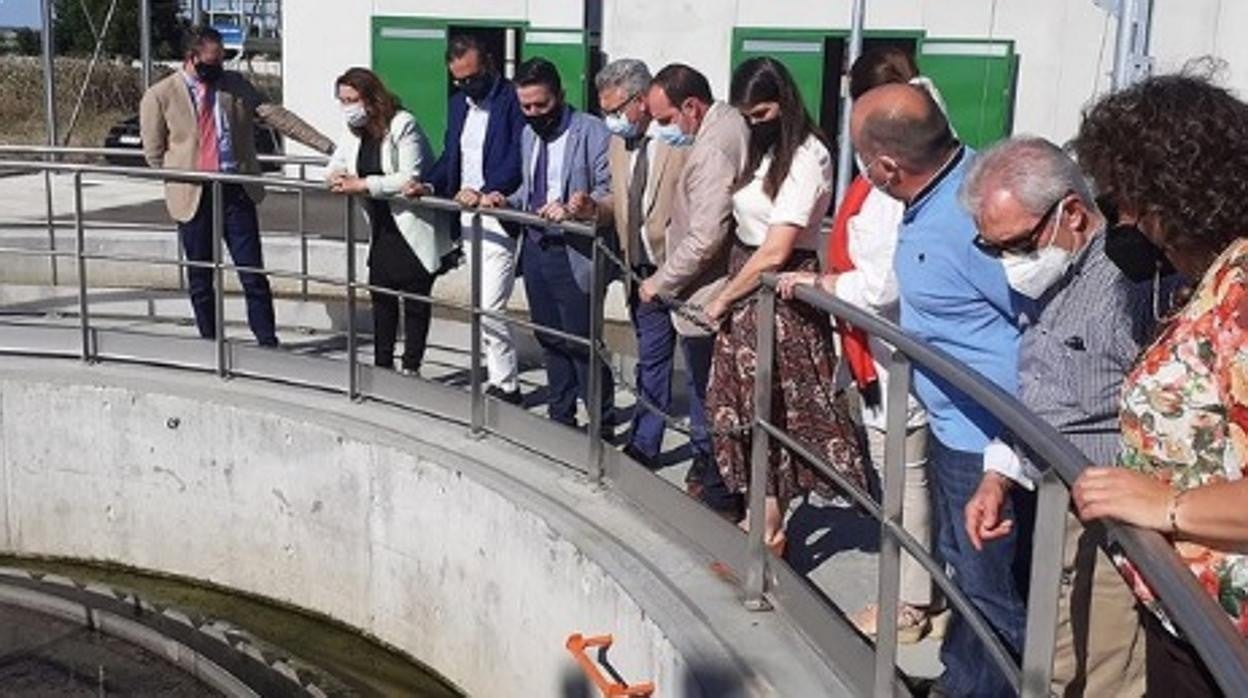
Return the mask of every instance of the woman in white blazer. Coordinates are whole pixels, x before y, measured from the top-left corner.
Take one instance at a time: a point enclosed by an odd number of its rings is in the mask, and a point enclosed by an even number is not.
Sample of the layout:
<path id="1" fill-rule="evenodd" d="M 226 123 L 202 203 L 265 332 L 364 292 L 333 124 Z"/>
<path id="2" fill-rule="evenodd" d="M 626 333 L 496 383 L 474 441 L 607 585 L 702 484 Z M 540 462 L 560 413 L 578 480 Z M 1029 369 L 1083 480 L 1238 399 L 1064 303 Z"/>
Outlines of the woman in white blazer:
<path id="1" fill-rule="evenodd" d="M 366 195 L 364 210 L 372 231 L 368 259 L 370 286 L 428 296 L 436 276 L 450 266 L 454 248 L 447 223 L 437 212 L 414 207 L 411 201 L 398 196 L 406 183 L 422 179 L 423 170 L 434 162 L 429 143 L 420 126 L 372 71 L 358 67 L 347 70 L 335 83 L 337 97 L 343 109 L 345 129 L 332 156 L 326 180 L 335 193 Z M 379 290 L 370 291 L 374 318 L 375 365 L 393 368 L 399 309 L 399 297 Z M 432 314 L 430 304 L 409 300 L 403 304 L 406 330 L 401 369 L 406 373 L 418 373 L 423 357 Z"/>

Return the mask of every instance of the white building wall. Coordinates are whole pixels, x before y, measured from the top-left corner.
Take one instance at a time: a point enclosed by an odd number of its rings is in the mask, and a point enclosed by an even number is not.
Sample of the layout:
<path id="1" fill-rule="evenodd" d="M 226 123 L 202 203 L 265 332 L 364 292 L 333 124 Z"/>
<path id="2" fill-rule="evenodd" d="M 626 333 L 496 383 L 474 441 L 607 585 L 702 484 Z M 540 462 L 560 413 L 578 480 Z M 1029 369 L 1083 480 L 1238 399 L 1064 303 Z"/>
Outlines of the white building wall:
<path id="1" fill-rule="evenodd" d="M 1083 107 L 1109 88 L 1117 24 L 1090 0 L 871 0 L 867 5 L 867 29 L 920 29 L 932 38 L 997 38 L 1014 40 L 1020 61 L 1015 107 L 1015 132 L 1034 133 L 1061 141 L 1075 134 Z M 583 3 L 570 0 L 362 0 L 327 3 L 320 0 L 287 0 L 284 22 L 286 103 L 320 128 L 336 134 L 340 115 L 329 94 L 331 81 L 345 67 L 370 62 L 370 15 L 407 15 L 486 19 L 528 20 L 534 28 L 580 28 L 583 24 Z M 602 49 L 609 58 L 629 56 L 645 60 L 655 69 L 674 60 L 691 64 L 707 74 L 717 95 L 725 95 L 730 77 L 731 41 L 733 27 L 849 28 L 851 0 L 816 2 L 805 0 L 602 0 Z M 1153 48 L 1159 72 L 1178 70 L 1193 57 L 1212 53 L 1228 61 L 1223 81 L 1241 94 L 1248 94 L 1248 45 L 1240 35 L 1248 23 L 1248 2 L 1212 0 L 1157 1 L 1153 26 Z"/>

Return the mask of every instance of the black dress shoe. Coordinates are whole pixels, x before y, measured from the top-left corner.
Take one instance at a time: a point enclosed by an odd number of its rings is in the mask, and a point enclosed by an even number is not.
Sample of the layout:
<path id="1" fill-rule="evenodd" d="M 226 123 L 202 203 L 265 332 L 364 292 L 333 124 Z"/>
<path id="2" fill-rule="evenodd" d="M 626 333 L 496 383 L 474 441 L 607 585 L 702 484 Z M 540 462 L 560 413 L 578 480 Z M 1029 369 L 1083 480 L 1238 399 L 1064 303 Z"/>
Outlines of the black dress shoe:
<path id="1" fill-rule="evenodd" d="M 513 405 L 521 406 L 523 399 L 519 388 L 507 391 L 500 387 L 491 385 L 487 389 L 485 393 L 488 396 L 503 402 Z"/>
<path id="2" fill-rule="evenodd" d="M 630 443 L 622 449 L 623 454 L 650 470 L 656 470 L 658 467 L 657 459 L 643 453 Z"/>

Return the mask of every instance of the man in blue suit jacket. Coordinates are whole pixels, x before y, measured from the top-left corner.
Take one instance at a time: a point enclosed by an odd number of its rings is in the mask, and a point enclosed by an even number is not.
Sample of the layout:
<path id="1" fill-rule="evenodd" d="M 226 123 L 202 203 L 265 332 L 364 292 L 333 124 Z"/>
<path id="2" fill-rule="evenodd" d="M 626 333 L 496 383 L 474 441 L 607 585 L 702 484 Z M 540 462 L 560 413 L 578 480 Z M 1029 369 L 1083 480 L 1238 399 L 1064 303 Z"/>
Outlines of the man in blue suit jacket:
<path id="1" fill-rule="evenodd" d="M 514 193 L 521 183 L 521 134 L 525 125 L 513 85 L 498 75 L 493 59 L 483 45 L 469 34 L 452 37 L 446 55 L 449 70 L 456 89 L 448 104 L 448 123 L 441 155 L 429 171 L 424 184 L 412 186 L 411 194 L 432 193 L 454 199 L 466 207 L 478 206 L 483 192 Z M 494 218 L 482 218 L 482 308 L 498 313 L 503 312 L 512 293 L 515 275 L 515 230 L 509 231 Z M 517 358 L 509 325 L 487 318 L 482 321 L 485 359 L 488 372 L 487 395 L 518 405 Z M 452 236 L 470 238 L 471 214 L 466 212 L 452 222 Z"/>
<path id="2" fill-rule="evenodd" d="M 508 206 L 560 222 L 570 217 L 566 204 L 575 192 L 586 193 L 597 199 L 608 195 L 610 183 L 608 151 L 611 134 L 599 119 L 576 111 L 565 103 L 560 78 L 555 66 L 543 58 L 533 58 L 520 65 L 516 73 L 517 97 L 527 124 L 521 140 L 522 183 L 509 197 L 502 191 L 492 191 L 481 200 L 481 206 Z M 524 229 L 520 262 L 533 323 L 583 337 L 589 336 L 592 241 L 538 226 Z M 613 380 L 604 366 L 590 367 L 587 348 L 539 332 L 536 337 L 545 350 L 550 418 L 575 427 L 577 395 L 586 402 L 589 370 L 601 370 L 603 378 L 603 415 L 609 419 L 614 391 Z"/>

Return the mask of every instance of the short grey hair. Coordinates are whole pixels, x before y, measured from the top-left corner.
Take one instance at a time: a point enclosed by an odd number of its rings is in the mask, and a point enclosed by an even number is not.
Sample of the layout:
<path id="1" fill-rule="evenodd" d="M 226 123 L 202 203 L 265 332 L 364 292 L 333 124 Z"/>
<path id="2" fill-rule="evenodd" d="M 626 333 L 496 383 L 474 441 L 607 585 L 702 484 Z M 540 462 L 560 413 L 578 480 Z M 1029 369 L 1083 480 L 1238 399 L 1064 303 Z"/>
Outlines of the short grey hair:
<path id="1" fill-rule="evenodd" d="M 613 61 L 601 69 L 595 77 L 595 85 L 599 94 L 608 89 L 615 88 L 622 88 L 627 95 L 632 96 L 644 93 L 649 86 L 652 78 L 649 70 L 646 64 L 640 60 L 629 58 L 621 58 Z"/>
<path id="2" fill-rule="evenodd" d="M 1034 136 L 1017 136 L 999 142 L 981 153 L 971 165 L 959 193 L 961 204 L 974 216 L 978 216 L 984 201 L 990 193 L 1002 190 L 1009 191 L 1029 213 L 1040 217 L 1067 192 L 1074 192 L 1090 210 L 1097 210 L 1089 183 L 1074 160 L 1061 148 L 1048 140 Z"/>

